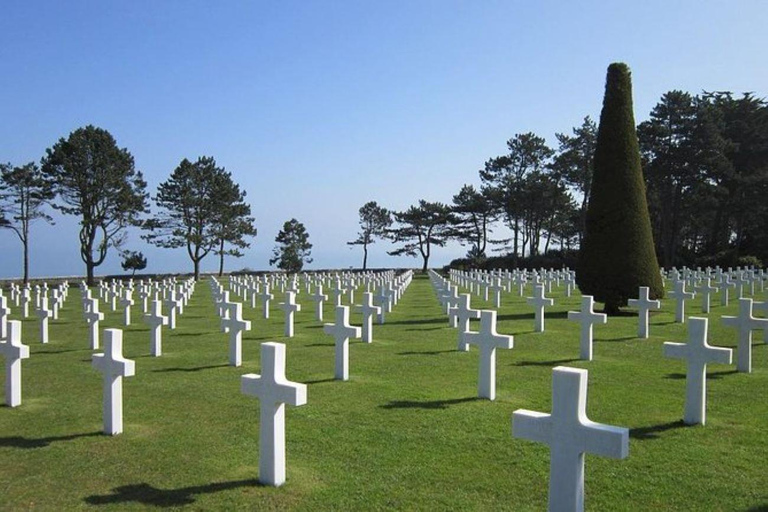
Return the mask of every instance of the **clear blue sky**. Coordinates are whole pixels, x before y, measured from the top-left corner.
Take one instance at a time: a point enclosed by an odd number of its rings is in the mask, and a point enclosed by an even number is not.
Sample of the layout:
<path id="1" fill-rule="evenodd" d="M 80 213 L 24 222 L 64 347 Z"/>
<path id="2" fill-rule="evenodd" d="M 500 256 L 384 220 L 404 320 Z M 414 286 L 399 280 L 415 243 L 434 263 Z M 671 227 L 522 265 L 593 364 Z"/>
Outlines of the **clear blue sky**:
<path id="1" fill-rule="evenodd" d="M 127 147 L 147 179 L 152 196 L 181 160 L 210 154 L 246 189 L 260 233 L 244 258 L 228 261 L 227 269 L 265 269 L 281 224 L 294 216 L 308 227 L 315 263 L 308 268 L 359 266 L 362 250 L 344 245 L 356 235 L 359 206 L 372 199 L 391 209 L 403 209 L 421 199 L 448 202 L 464 183 L 478 183 L 477 171 L 487 159 L 505 152 L 505 141 L 518 133 L 533 131 L 554 143 L 555 132 L 568 132 L 587 115 L 599 118 L 606 68 L 610 62 L 625 61 L 633 71 L 636 120 L 643 121 L 663 93 L 672 89 L 750 91 L 767 95 L 768 1 L 535 2 L 506 0 L 300 1 L 8 1 L 0 8 L 0 59 L 4 70 L 0 86 L 0 160 L 18 165 L 41 158 L 46 148 L 79 127 L 92 123 L 111 132 L 121 147 Z M 57 216 L 57 225 L 32 227 L 32 276 L 84 274 L 78 251 L 76 219 Z M 191 271 L 186 252 L 148 248 L 132 230 L 127 247 L 142 250 L 149 257 L 148 271 Z M 8 230 L 0 232 L 0 277 L 20 276 L 21 245 Z M 388 242 L 373 245 L 369 263 L 374 266 L 418 265 L 418 259 L 387 257 Z M 441 265 L 465 251 L 456 247 L 435 250 L 431 265 Z M 96 273 L 119 272 L 119 257 L 114 251 Z M 217 264 L 209 255 L 202 267 L 211 271 Z"/>

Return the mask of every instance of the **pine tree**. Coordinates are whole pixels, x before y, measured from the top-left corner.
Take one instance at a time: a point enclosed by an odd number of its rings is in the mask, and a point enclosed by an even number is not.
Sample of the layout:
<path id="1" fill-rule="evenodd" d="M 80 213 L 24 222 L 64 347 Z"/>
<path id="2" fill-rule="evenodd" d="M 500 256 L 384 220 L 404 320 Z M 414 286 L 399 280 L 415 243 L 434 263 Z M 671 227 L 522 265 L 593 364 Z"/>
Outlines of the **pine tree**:
<path id="1" fill-rule="evenodd" d="M 603 107 L 601 114 L 595 152 L 592 192 L 587 211 L 585 233 L 580 252 L 577 273 L 577 283 L 582 293 L 594 296 L 596 301 L 604 302 L 606 313 L 616 313 L 632 297 L 636 297 L 640 286 L 649 286 L 651 298 L 663 297 L 663 287 L 653 241 L 633 112 L 630 69 L 624 63 L 612 63 L 608 69 Z"/>

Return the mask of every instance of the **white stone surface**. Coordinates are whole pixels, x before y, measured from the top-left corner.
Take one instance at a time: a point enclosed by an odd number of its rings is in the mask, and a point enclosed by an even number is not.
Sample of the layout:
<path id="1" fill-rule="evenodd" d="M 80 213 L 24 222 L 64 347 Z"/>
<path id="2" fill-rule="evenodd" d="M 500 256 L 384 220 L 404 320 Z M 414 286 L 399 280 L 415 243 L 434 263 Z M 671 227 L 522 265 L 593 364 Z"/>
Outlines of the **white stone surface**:
<path id="1" fill-rule="evenodd" d="M 596 423 L 587 418 L 586 410 L 588 370 L 563 367 L 553 368 L 552 413 L 548 414 L 521 409 L 514 411 L 512 422 L 513 436 L 547 444 L 550 451 L 549 511 L 584 511 L 584 454 L 589 453 L 606 457 L 622 459 L 628 457 L 629 445 L 629 429 Z"/>
<path id="2" fill-rule="evenodd" d="M 251 322 L 247 321 L 242 318 L 242 304 L 238 302 L 228 303 L 229 315 L 225 318 L 221 320 L 221 326 L 226 328 L 229 335 L 229 362 L 230 366 L 240 367 L 242 363 L 242 332 L 251 330 Z"/>
<path id="3" fill-rule="evenodd" d="M 162 355 L 162 326 L 167 326 L 169 321 L 168 317 L 162 314 L 162 300 L 152 300 L 150 307 L 150 313 L 143 315 L 143 322 L 148 325 L 150 329 L 150 354 L 155 357 L 158 357 Z"/>
<path id="4" fill-rule="evenodd" d="M 722 316 L 722 321 L 725 326 L 736 328 L 738 332 L 737 359 L 737 371 L 745 373 L 751 373 L 752 369 L 752 330 L 763 329 L 768 329 L 768 319 L 756 318 L 752 315 L 752 299 L 743 298 L 739 300 L 739 313 L 737 317 L 729 316 Z"/>
<path id="5" fill-rule="evenodd" d="M 702 300 L 702 313 L 706 314 L 710 313 L 711 301 L 711 296 L 718 291 L 717 287 L 712 286 L 710 278 L 705 278 L 700 285 L 694 287 L 694 292 L 698 294 Z"/>
<path id="6" fill-rule="evenodd" d="M 135 362 L 124 358 L 122 354 L 123 340 L 122 331 L 118 329 L 105 329 L 105 353 L 92 355 L 92 366 L 103 374 L 103 413 L 104 433 L 110 435 L 116 435 L 123 432 L 123 392 L 122 381 L 123 377 L 135 376 Z"/>
<path id="7" fill-rule="evenodd" d="M 335 306 L 335 324 L 324 324 L 324 332 L 334 337 L 335 343 L 335 379 L 345 381 L 349 380 L 349 338 L 359 338 L 361 335 L 361 328 L 349 325 L 349 310 L 348 306 Z"/>
<path id="8" fill-rule="evenodd" d="M 314 294 L 310 295 L 310 299 L 315 303 L 315 317 L 317 321 L 322 322 L 323 320 L 323 309 L 324 303 L 329 297 L 323 293 L 323 289 L 322 285 L 318 285 L 316 289 Z"/>
<path id="9" fill-rule="evenodd" d="M 602 313 L 597 313 L 593 311 L 594 301 L 592 296 L 584 295 L 581 302 L 581 308 L 580 312 L 568 311 L 568 320 L 579 322 L 581 327 L 580 332 L 580 358 L 589 361 L 593 360 L 593 325 L 598 323 L 603 324 L 607 323 L 607 315 Z"/>
<path id="10" fill-rule="evenodd" d="M 553 299 L 545 297 L 544 292 L 544 285 L 536 285 L 534 288 L 534 296 L 526 298 L 526 302 L 530 305 L 534 307 L 535 314 L 534 325 L 534 332 L 544 332 L 544 308 L 547 306 L 551 306 L 555 303 Z"/>
<path id="11" fill-rule="evenodd" d="M 90 347 L 93 351 L 99 348 L 99 331 L 100 333 L 99 323 L 104 320 L 104 314 L 99 311 L 99 300 L 92 297 L 86 304 L 86 310 L 83 315 L 89 326 L 89 335 Z"/>
<path id="12" fill-rule="evenodd" d="M 685 301 L 695 297 L 694 293 L 685 291 L 685 282 L 682 278 L 678 280 L 674 281 L 674 289 L 668 293 L 669 297 L 675 300 L 676 307 L 675 308 L 675 323 L 683 323 L 685 320 Z"/>
<path id="13" fill-rule="evenodd" d="M 295 313 L 301 311 L 301 305 L 296 302 L 296 292 L 292 290 L 285 291 L 285 298 L 284 302 L 278 304 L 285 313 L 285 318 L 284 335 L 290 338 L 294 336 L 294 321 Z"/>
<path id="14" fill-rule="evenodd" d="M 46 345 L 49 341 L 49 320 L 53 315 L 53 311 L 49 309 L 48 300 L 45 296 L 40 299 L 39 305 L 35 311 L 35 313 L 39 320 L 39 324 L 40 342 Z"/>
<path id="15" fill-rule="evenodd" d="M 638 309 L 638 337 L 642 339 L 647 339 L 649 335 L 649 313 L 650 309 L 657 310 L 661 308 L 661 304 L 659 300 L 650 300 L 649 295 L 650 291 L 649 287 L 639 287 L 639 299 L 629 299 L 628 302 L 629 306 L 634 307 Z"/>
<path id="16" fill-rule="evenodd" d="M 362 304 L 357 306 L 362 315 L 362 341 L 366 343 L 372 343 L 373 339 L 373 316 L 379 314 L 382 308 L 373 304 L 373 294 L 369 292 L 364 292 L 363 297 Z"/>
<path id="17" fill-rule="evenodd" d="M 497 312 L 492 310 L 480 310 L 480 328 L 478 332 L 469 331 L 464 334 L 464 339 L 466 343 L 478 346 L 480 350 L 480 355 L 478 381 L 478 397 L 495 401 L 496 389 L 496 348 L 509 349 L 513 348 L 513 336 L 500 335 L 496 332 Z"/>
<path id="18" fill-rule="evenodd" d="M 684 414 L 684 422 L 689 425 L 706 424 L 706 371 L 708 363 L 732 364 L 732 350 L 728 348 L 714 347 L 707 343 L 707 332 L 708 322 L 707 318 L 690 317 L 688 321 L 688 332 L 689 340 L 687 344 L 667 342 L 664 343 L 664 357 L 683 359 L 687 361 L 686 388 L 686 394 Z"/>
<path id="19" fill-rule="evenodd" d="M 246 374 L 241 377 L 241 390 L 243 394 L 260 398 L 259 468 L 259 480 L 263 485 L 280 486 L 285 482 L 286 476 L 285 435 L 285 403 L 298 407 L 307 403 L 307 385 L 293 382 L 285 378 L 286 348 L 284 344 L 267 342 L 261 345 L 261 362 L 262 374 Z"/>
<path id="20" fill-rule="evenodd" d="M 21 337 L 22 325 L 21 321 L 15 320 L 7 320 L 7 335 L 4 341 L 0 342 L 0 352 L 4 356 L 5 362 L 5 402 L 10 407 L 16 407 L 20 405 L 22 401 L 22 359 L 29 359 L 29 347 L 21 343 Z"/>

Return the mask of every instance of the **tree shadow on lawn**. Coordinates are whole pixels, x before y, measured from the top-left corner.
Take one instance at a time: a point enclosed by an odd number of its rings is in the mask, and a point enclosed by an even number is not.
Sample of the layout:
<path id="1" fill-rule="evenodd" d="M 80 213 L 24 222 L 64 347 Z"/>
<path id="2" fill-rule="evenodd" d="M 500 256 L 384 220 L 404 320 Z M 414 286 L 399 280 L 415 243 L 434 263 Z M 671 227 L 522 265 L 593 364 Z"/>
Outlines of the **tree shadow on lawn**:
<path id="1" fill-rule="evenodd" d="M 385 321 L 385 325 L 419 325 L 426 324 L 443 323 L 447 324 L 448 320 L 448 316 L 441 316 L 437 317 L 425 319 L 411 320 L 389 321 Z"/>
<path id="2" fill-rule="evenodd" d="M 676 421 L 644 427 L 639 427 L 630 429 L 629 436 L 632 438 L 641 440 L 656 439 L 660 437 L 659 433 L 679 428 L 689 427 L 681 419 Z"/>
<path id="3" fill-rule="evenodd" d="M 466 397 L 468 398 L 450 399 L 445 400 L 425 401 L 421 402 L 417 401 L 391 401 L 387 404 L 379 406 L 380 408 L 389 409 L 409 408 L 428 409 L 447 409 L 449 406 L 469 402 L 479 401 L 484 399 L 477 397 Z"/>
<path id="4" fill-rule="evenodd" d="M 212 365 L 195 367 L 185 368 L 180 367 L 157 369 L 151 371 L 155 372 L 196 372 L 208 369 L 212 369 L 225 367 L 229 367 L 229 364 L 220 364 L 216 365 Z"/>
<path id="5" fill-rule="evenodd" d="M 529 313 L 515 313 L 511 314 L 497 315 L 497 321 L 516 320 L 533 320 L 535 316 L 533 311 Z M 562 311 L 548 312 L 547 313 L 545 309 L 545 319 L 567 319 L 568 313 L 567 311 Z"/>
<path id="6" fill-rule="evenodd" d="M 519 366 L 545 366 L 554 367 L 563 364 L 572 362 L 581 361 L 581 359 L 575 358 L 570 359 L 566 359 L 545 361 L 520 361 L 514 365 Z"/>
<path id="7" fill-rule="evenodd" d="M 47 447 L 54 442 L 68 441 L 86 437 L 92 437 L 104 435 L 102 432 L 91 432 L 89 433 L 76 434 L 61 436 L 54 436 L 34 439 L 15 436 L 4 437 L 0 438 L 0 447 L 9 447 L 25 449 L 31 449 Z"/>
<path id="8" fill-rule="evenodd" d="M 738 374 L 738 370 L 729 370 L 727 371 L 711 372 L 707 372 L 707 378 L 715 379 L 719 379 L 725 376 Z M 683 373 L 671 373 L 664 376 L 668 379 L 682 380 L 687 378 L 687 375 Z"/>
<path id="9" fill-rule="evenodd" d="M 438 355 L 446 353 L 458 352 L 458 349 L 451 349 L 447 350 L 425 351 L 414 351 L 400 352 L 396 355 Z"/>
<path id="10" fill-rule="evenodd" d="M 764 504 L 749 508 L 746 512 L 768 512 L 768 503 Z"/>
<path id="11" fill-rule="evenodd" d="M 215 483 L 204 485 L 187 487 L 176 489 L 159 489 L 147 483 L 134 484 L 117 487 L 112 490 L 112 494 L 104 495 L 94 495 L 84 498 L 85 502 L 92 505 L 107 505 L 121 503 L 135 502 L 146 506 L 167 507 L 173 507 L 195 503 L 194 495 L 218 492 L 244 487 L 259 487 L 263 485 L 255 479 Z"/>

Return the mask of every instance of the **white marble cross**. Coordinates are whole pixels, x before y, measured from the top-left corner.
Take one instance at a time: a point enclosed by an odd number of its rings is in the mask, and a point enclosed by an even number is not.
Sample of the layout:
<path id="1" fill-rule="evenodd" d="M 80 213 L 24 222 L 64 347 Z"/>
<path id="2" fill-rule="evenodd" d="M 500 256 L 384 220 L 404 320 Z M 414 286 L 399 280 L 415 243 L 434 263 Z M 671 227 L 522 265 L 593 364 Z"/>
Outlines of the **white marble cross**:
<path id="1" fill-rule="evenodd" d="M 11 310 L 7 305 L 7 297 L 0 295 L 0 340 L 7 338 L 7 324 L 11 311 Z"/>
<path id="2" fill-rule="evenodd" d="M 123 338 L 121 329 L 105 329 L 105 353 L 92 355 L 92 366 L 103 374 L 104 379 L 103 390 L 103 415 L 104 433 L 110 435 L 116 435 L 123 432 L 123 396 L 122 381 L 123 377 L 135 376 L 135 362 L 124 358 L 122 354 Z"/>
<path id="3" fill-rule="evenodd" d="M 162 314 L 162 301 L 158 300 L 154 300 L 151 302 L 150 313 L 143 315 L 143 322 L 148 325 L 150 329 L 150 352 L 152 356 L 157 357 L 162 356 L 162 326 L 168 325 L 168 317 Z"/>
<path id="4" fill-rule="evenodd" d="M 607 315 L 602 313 L 597 313 L 593 311 L 594 301 L 592 296 L 584 295 L 582 297 L 581 308 L 580 312 L 568 311 L 568 320 L 579 322 L 581 326 L 580 335 L 580 358 L 589 361 L 593 360 L 593 325 L 597 323 L 603 324 L 607 323 Z"/>
<path id="5" fill-rule="evenodd" d="M 335 306 L 335 324 L 324 324 L 324 333 L 334 336 L 335 342 L 335 379 L 345 381 L 349 380 L 349 338 L 359 338 L 361 335 L 361 327 L 349 325 L 349 306 Z"/>
<path id="6" fill-rule="evenodd" d="M 752 307 L 753 303 L 752 299 L 744 298 L 739 299 L 739 313 L 737 317 L 729 316 L 722 316 L 722 323 L 727 326 L 736 328 L 738 332 L 737 368 L 738 372 L 751 373 L 751 352 L 752 330 L 763 329 L 768 329 L 768 319 L 756 318 L 752 315 Z"/>
<path id="7" fill-rule="evenodd" d="M 668 296 L 676 300 L 675 317 L 675 323 L 683 323 L 685 320 L 685 300 L 695 298 L 695 293 L 685 291 L 685 280 L 679 279 L 674 282 L 674 289 L 669 292 Z"/>
<path id="8" fill-rule="evenodd" d="M 124 326 L 131 326 L 131 308 L 134 304 L 133 296 L 133 291 L 129 289 L 126 289 L 119 300 L 119 305 L 123 308 L 124 314 Z"/>
<path id="9" fill-rule="evenodd" d="M 229 315 L 225 318 L 221 318 L 221 327 L 226 327 L 229 334 L 229 362 L 230 366 L 240 367 L 242 363 L 242 332 L 251 330 L 251 322 L 242 319 L 242 304 L 238 302 L 228 303 Z"/>
<path id="10" fill-rule="evenodd" d="M 315 316 L 316 320 L 322 322 L 323 320 L 323 310 L 324 302 L 328 299 L 327 295 L 323 294 L 323 288 L 321 284 L 318 284 L 314 294 L 310 295 L 310 299 L 315 303 Z"/>
<path id="11" fill-rule="evenodd" d="M 40 343 L 47 344 L 49 340 L 49 320 L 53 315 L 52 311 L 49 307 L 47 297 L 41 297 L 39 307 L 34 311 L 38 317 L 40 322 L 40 326 L 39 330 L 40 334 Z"/>
<path id="12" fill-rule="evenodd" d="M 493 310 L 480 310 L 480 330 L 476 332 L 471 331 L 464 333 L 464 339 L 466 343 L 478 346 L 480 350 L 480 356 L 478 382 L 478 397 L 495 401 L 496 381 L 496 348 L 509 349 L 513 348 L 513 336 L 499 335 L 496 331 L 497 312 Z"/>
<path id="13" fill-rule="evenodd" d="M 380 314 L 381 307 L 373 305 L 373 294 L 369 292 L 364 292 L 363 297 L 362 304 L 357 306 L 358 310 L 362 313 L 362 341 L 370 344 L 373 340 L 373 316 Z"/>
<path id="14" fill-rule="evenodd" d="M 176 322 L 177 314 L 182 306 L 182 301 L 177 295 L 175 288 L 171 288 L 165 301 L 165 304 L 168 312 L 167 319 L 167 324 L 170 329 L 174 330 L 176 327 Z"/>
<path id="15" fill-rule="evenodd" d="M 458 299 L 455 308 L 450 309 L 450 313 L 455 317 L 458 330 L 458 351 L 469 351 L 469 346 L 464 339 L 465 333 L 470 332 L 470 319 L 480 319 L 480 310 L 471 309 L 470 304 L 471 294 L 461 294 Z"/>
<path id="16" fill-rule="evenodd" d="M 284 336 L 291 338 L 294 336 L 294 319 L 295 313 L 301 311 L 301 305 L 296 302 L 295 297 L 296 292 L 292 290 L 285 291 L 285 301 L 280 303 L 279 306 L 285 313 L 285 321 Z"/>
<path id="17" fill-rule="evenodd" d="M 660 300 L 653 300 L 649 299 L 649 287 L 639 287 L 639 299 L 629 299 L 628 302 L 629 306 L 638 308 L 638 337 L 642 339 L 647 339 L 649 335 L 649 310 L 653 309 L 656 310 L 660 309 L 661 305 Z"/>
<path id="18" fill-rule="evenodd" d="M 384 324 L 385 320 L 385 316 L 387 309 L 387 305 L 389 300 L 389 296 L 386 291 L 383 285 L 378 287 L 378 291 L 376 295 L 374 295 L 375 303 L 381 308 L 377 317 L 377 323 L 380 325 Z"/>
<path id="19" fill-rule="evenodd" d="M 285 433 L 285 403 L 298 407 L 307 403 L 307 385 L 293 382 L 285 378 L 286 348 L 284 344 L 270 342 L 261 344 L 261 362 L 262 374 L 246 374 L 241 377 L 241 392 L 246 395 L 255 396 L 260 399 L 259 468 L 259 480 L 263 485 L 281 486 L 286 480 Z"/>
<path id="20" fill-rule="evenodd" d="M 270 285 L 265 283 L 263 289 L 263 291 L 259 294 L 259 298 L 263 305 L 263 319 L 269 319 L 270 311 L 270 301 L 275 297 L 270 292 Z"/>
<path id="21" fill-rule="evenodd" d="M 684 416 L 684 422 L 690 425 L 705 424 L 706 418 L 706 371 L 708 363 L 732 364 L 732 350 L 728 348 L 714 347 L 707 343 L 707 332 L 708 322 L 707 318 L 690 317 L 688 321 L 688 332 L 689 340 L 688 344 L 667 342 L 664 343 L 664 356 L 670 358 L 683 359 L 687 360 L 686 393 Z"/>
<path id="22" fill-rule="evenodd" d="M 6 404 L 10 407 L 16 407 L 20 405 L 22 401 L 22 359 L 29 359 L 29 347 L 21 343 L 21 335 L 22 325 L 21 321 L 15 320 L 7 320 L 7 336 L 4 342 L 0 342 L 0 352 L 4 356 L 5 362 L 5 398 Z"/>
<path id="23" fill-rule="evenodd" d="M 99 312 L 99 300 L 94 298 L 87 302 L 86 310 L 83 315 L 89 326 L 90 332 L 90 348 L 94 350 L 99 348 L 99 323 L 104 320 L 104 313 Z"/>
<path id="24" fill-rule="evenodd" d="M 718 291 L 718 288 L 711 285 L 711 278 L 705 278 L 700 285 L 694 287 L 694 291 L 700 295 L 702 299 L 702 313 L 708 314 L 710 311 L 711 295 Z"/>
<path id="25" fill-rule="evenodd" d="M 536 285 L 534 288 L 534 296 L 526 298 L 526 302 L 535 308 L 534 332 L 544 332 L 544 310 L 545 306 L 551 306 L 554 304 L 554 300 L 550 298 L 546 298 L 544 295 L 544 285 Z"/>
<path id="26" fill-rule="evenodd" d="M 495 308 L 501 308 L 501 293 L 504 289 L 501 283 L 501 278 L 494 278 L 491 284 L 486 288 L 488 291 L 493 293 L 494 305 Z"/>
<path id="27" fill-rule="evenodd" d="M 512 422 L 513 437 L 546 443 L 550 448 L 549 511 L 584 511 L 584 454 L 591 453 L 606 457 L 622 459 L 628 457 L 629 445 L 629 429 L 596 423 L 587 418 L 586 411 L 588 370 L 563 367 L 553 368 L 552 413 L 548 414 L 521 409 L 514 411 Z"/>

